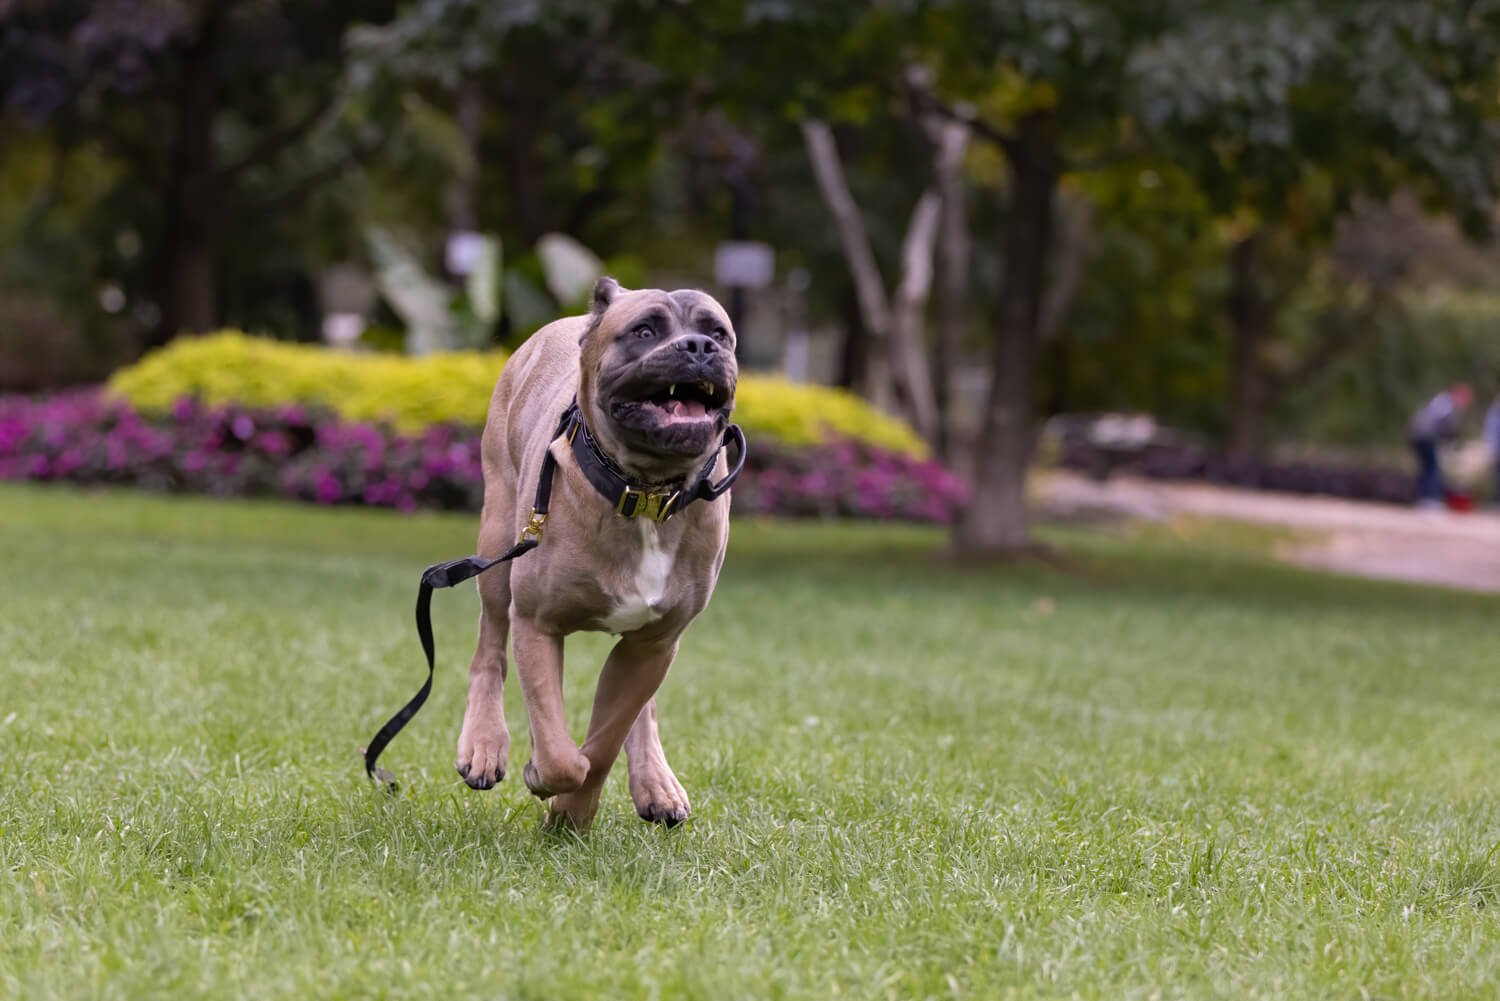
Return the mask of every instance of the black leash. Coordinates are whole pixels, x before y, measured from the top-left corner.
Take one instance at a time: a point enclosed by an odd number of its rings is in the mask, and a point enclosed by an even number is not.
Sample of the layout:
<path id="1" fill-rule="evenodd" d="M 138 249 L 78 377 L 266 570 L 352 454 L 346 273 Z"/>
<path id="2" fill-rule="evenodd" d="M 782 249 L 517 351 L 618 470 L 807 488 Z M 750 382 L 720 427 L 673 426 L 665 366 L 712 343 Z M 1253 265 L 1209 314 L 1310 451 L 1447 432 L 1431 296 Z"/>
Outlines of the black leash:
<path id="1" fill-rule="evenodd" d="M 497 565 L 521 557 L 539 544 L 547 514 L 556 462 L 549 449 L 544 458 L 531 515 L 516 544 L 509 550 L 493 560 L 474 555 L 429 566 L 422 574 L 415 610 L 417 630 L 428 665 L 427 678 L 415 695 L 382 726 L 363 751 L 365 771 L 371 780 L 384 783 L 388 791 L 395 792 L 399 786 L 392 773 L 377 766 L 378 757 L 389 743 L 417 713 L 430 695 L 435 671 L 435 642 L 430 616 L 431 595 L 434 589 L 452 587 Z M 572 412 L 571 408 L 559 426 L 559 432 L 565 427 Z"/>
<path id="2" fill-rule="evenodd" d="M 368 778 L 383 783 L 390 793 L 399 788 L 393 773 L 377 766 L 377 759 L 389 743 L 417 713 L 430 695 L 435 671 L 435 642 L 430 616 L 432 590 L 451 587 L 523 555 L 540 545 L 557 464 L 550 450 L 550 444 L 544 459 L 530 516 L 513 548 L 493 560 L 474 555 L 429 566 L 422 574 L 415 610 L 417 631 L 428 665 L 428 676 L 416 694 L 382 726 L 362 752 Z M 746 441 L 739 426 L 729 425 L 720 447 L 737 446 L 738 458 L 724 479 L 715 485 L 709 480 L 717 460 L 717 452 L 691 487 L 680 491 L 660 492 L 632 487 L 594 444 L 575 401 L 563 414 L 552 440 L 565 433 L 576 457 L 592 485 L 613 504 L 623 517 L 647 517 L 661 523 L 696 499 L 714 500 L 728 490 L 743 468 L 746 456 Z"/>

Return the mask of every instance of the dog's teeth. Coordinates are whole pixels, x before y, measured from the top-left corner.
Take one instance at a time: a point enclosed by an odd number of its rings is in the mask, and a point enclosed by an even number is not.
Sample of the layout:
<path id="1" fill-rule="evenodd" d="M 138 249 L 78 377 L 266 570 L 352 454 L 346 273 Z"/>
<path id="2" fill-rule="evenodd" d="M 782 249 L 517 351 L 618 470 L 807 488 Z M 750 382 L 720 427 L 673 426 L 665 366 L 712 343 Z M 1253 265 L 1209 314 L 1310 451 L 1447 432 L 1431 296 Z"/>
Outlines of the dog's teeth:
<path id="1" fill-rule="evenodd" d="M 707 395 L 711 398 L 715 395 L 715 390 L 713 385 L 706 382 L 699 383 L 699 388 Z"/>
<path id="2" fill-rule="evenodd" d="M 675 396 L 676 384 L 672 384 L 669 388 L 669 396 Z"/>

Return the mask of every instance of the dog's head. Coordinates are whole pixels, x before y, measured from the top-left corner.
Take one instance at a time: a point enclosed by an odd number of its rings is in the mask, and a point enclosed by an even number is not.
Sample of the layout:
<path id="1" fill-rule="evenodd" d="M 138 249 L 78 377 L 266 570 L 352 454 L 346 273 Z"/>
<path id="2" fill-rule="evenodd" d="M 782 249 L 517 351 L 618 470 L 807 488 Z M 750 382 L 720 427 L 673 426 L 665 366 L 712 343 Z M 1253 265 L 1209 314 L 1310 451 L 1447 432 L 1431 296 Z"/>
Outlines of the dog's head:
<path id="1" fill-rule="evenodd" d="M 595 286 L 589 319 L 582 340 L 579 398 L 586 422 L 612 456 L 630 471 L 659 482 L 695 472 L 719 444 L 733 408 L 738 374 L 734 353 L 736 338 L 727 314 L 714 298 L 698 290 L 623 290 L 613 278 L 604 277 Z"/>

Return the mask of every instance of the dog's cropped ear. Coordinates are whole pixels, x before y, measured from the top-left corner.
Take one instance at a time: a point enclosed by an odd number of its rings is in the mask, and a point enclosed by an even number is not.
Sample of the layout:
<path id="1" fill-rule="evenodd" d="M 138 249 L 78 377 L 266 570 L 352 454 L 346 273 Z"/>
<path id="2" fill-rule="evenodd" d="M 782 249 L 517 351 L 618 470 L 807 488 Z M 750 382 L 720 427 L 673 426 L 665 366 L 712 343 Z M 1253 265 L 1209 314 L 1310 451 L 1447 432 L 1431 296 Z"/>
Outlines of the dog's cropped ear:
<path id="1" fill-rule="evenodd" d="M 602 276 L 596 283 L 593 290 L 591 302 L 591 313 L 595 315 L 602 315 L 607 309 L 621 289 L 617 281 L 609 276 Z"/>
<path id="2" fill-rule="evenodd" d="M 603 316 L 617 295 L 622 289 L 616 280 L 608 276 L 603 276 L 596 282 L 592 294 L 588 318 L 580 337 L 580 344 L 586 343 L 592 333 L 598 328 Z"/>

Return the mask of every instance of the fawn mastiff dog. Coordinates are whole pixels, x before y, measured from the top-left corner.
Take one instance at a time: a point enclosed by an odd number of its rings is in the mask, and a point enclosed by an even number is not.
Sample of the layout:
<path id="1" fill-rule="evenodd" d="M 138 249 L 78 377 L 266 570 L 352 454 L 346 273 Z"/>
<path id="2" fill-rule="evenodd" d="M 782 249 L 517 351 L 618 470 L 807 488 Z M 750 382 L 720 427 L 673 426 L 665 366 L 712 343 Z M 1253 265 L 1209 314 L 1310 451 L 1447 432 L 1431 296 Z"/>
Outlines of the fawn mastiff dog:
<path id="1" fill-rule="evenodd" d="M 586 827 L 597 811 L 601 788 L 622 747 L 626 753 L 630 795 L 641 818 L 673 826 L 689 816 L 690 803 L 661 746 L 654 695 L 677 654 L 680 636 L 709 602 L 722 566 L 729 532 L 728 501 L 714 502 L 730 482 L 726 431 L 737 436 L 743 461 L 743 437 L 728 424 L 736 390 L 735 333 L 721 305 L 702 291 L 625 290 L 609 277 L 595 286 L 589 315 L 560 319 L 540 329 L 509 359 L 494 390 L 482 444 L 485 491 L 478 553 L 493 557 L 538 523 L 528 518 L 548 454 L 556 476 L 542 543 L 526 556 L 477 579 L 483 607 L 455 767 L 473 789 L 489 789 L 504 778 L 510 741 L 502 707 L 510 638 L 530 729 L 533 756 L 522 772 L 527 788 L 548 802 L 548 820 Z M 584 629 L 619 635 L 600 672 L 586 739 L 577 746 L 566 727 L 563 699 L 564 636 Z"/>

